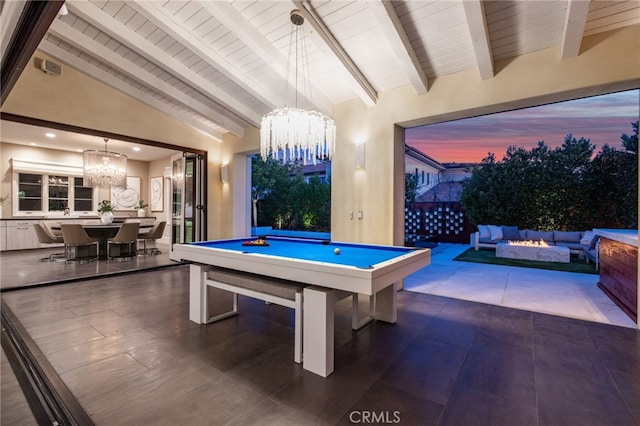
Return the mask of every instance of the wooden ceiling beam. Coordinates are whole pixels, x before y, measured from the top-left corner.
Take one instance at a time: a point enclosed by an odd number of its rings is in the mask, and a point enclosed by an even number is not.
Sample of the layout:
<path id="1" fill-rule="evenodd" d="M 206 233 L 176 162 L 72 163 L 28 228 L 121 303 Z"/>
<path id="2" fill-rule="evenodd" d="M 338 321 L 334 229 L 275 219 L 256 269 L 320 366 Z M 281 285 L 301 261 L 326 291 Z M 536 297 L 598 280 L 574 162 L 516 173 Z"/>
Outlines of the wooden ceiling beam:
<path id="1" fill-rule="evenodd" d="M 69 11 L 85 20 L 95 27 L 151 62 L 160 68 L 193 87 L 223 108 L 246 123 L 258 127 L 261 120 L 261 114 L 239 101 L 235 97 L 198 74 L 167 53 L 136 33 L 132 31 L 96 6 L 88 2 L 69 2 L 68 7 Z M 242 124 L 234 120 L 238 125 Z"/>
<path id="2" fill-rule="evenodd" d="M 47 40 L 43 40 L 38 48 L 45 53 L 94 78 L 148 105 L 205 134 L 217 141 L 222 141 L 222 136 L 225 131 L 234 132 L 230 129 L 225 129 L 215 124 L 207 125 L 204 122 L 197 120 L 191 115 L 171 107 L 169 104 L 124 82 L 119 78 L 82 59 L 66 50 Z"/>
<path id="3" fill-rule="evenodd" d="M 579 53 L 581 43 L 584 33 L 590 2 L 589 0 L 569 0 L 568 2 L 561 44 L 561 60 L 577 57 Z"/>
<path id="4" fill-rule="evenodd" d="M 245 90 L 269 108 L 274 108 L 283 104 L 282 94 L 277 94 L 250 76 L 229 60 L 221 53 L 210 45 L 205 43 L 199 38 L 183 27 L 182 23 L 155 2 L 149 1 L 142 2 L 127 2 L 128 6 L 166 33 L 230 80 Z M 225 20 L 221 20 L 220 16 L 212 15 L 223 24 Z M 238 22 L 230 22 L 231 26 L 237 26 Z M 205 1 L 201 6 L 207 10 Z"/>
<path id="5" fill-rule="evenodd" d="M 378 97 L 377 91 L 360 70 L 344 49 L 322 21 L 309 2 L 300 0 L 293 0 L 293 2 L 316 31 L 317 35 L 323 44 L 326 45 L 333 54 L 343 66 L 352 83 L 353 89 L 360 99 L 368 106 L 373 106 L 377 103 Z"/>
<path id="6" fill-rule="evenodd" d="M 403 69 L 418 94 L 426 94 L 428 86 L 428 78 L 412 45 L 396 12 L 392 1 L 384 0 L 367 2 L 368 7 L 373 14 L 386 39 L 390 44 L 400 62 Z"/>
<path id="7" fill-rule="evenodd" d="M 494 77 L 493 58 L 489 33 L 484 10 L 484 6 L 482 0 L 464 0 L 463 5 L 472 42 L 477 64 L 481 79 L 485 80 Z"/>
<path id="8" fill-rule="evenodd" d="M 285 80 L 287 79 L 288 59 L 263 36 L 230 2 L 216 1 L 212 2 L 203 2 L 201 6 L 214 16 L 231 32 L 248 47 L 270 68 Z M 300 91 L 298 95 L 306 99 L 308 103 L 316 105 L 317 109 L 327 115 L 333 115 L 333 105 L 314 84 L 310 82 L 312 93 L 311 97 Z M 290 81 L 286 81 L 289 91 L 295 91 L 297 87 Z M 283 93 L 279 97 L 279 108 L 286 103 Z M 305 77 L 300 70 L 296 70 L 299 81 L 304 81 Z M 289 80 L 295 81 L 290 75 Z"/>

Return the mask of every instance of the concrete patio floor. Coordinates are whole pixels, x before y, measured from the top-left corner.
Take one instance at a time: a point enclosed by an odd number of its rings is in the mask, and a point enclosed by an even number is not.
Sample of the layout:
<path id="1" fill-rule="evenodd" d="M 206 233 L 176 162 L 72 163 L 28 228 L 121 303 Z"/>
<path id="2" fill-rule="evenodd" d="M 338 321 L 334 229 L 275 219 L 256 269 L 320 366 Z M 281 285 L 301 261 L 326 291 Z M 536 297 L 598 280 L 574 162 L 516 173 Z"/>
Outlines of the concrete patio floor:
<path id="1" fill-rule="evenodd" d="M 632 328 L 637 328 L 636 324 L 597 287 L 598 276 L 594 275 L 517 267 L 453 261 L 456 256 L 468 249 L 468 245 L 442 243 L 432 250 L 431 264 L 406 278 L 404 282 L 404 290 L 490 304 L 548 314 Z"/>

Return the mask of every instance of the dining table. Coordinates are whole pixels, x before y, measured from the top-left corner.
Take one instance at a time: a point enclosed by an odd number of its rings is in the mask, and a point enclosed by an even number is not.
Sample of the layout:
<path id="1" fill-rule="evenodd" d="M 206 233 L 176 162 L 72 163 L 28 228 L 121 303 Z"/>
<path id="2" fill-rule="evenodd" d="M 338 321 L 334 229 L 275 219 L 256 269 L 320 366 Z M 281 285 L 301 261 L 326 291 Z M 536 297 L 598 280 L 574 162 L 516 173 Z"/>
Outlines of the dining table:
<path id="1" fill-rule="evenodd" d="M 89 236 L 98 240 L 99 251 L 98 249 L 99 259 L 107 259 L 107 244 L 109 239 L 114 237 L 124 222 L 113 222 L 110 224 L 98 224 L 94 223 L 86 224 L 82 224 L 82 226 Z M 140 223 L 140 229 L 148 228 L 152 228 L 154 224 Z M 61 225 L 55 225 L 50 228 L 53 230 L 61 230 Z"/>

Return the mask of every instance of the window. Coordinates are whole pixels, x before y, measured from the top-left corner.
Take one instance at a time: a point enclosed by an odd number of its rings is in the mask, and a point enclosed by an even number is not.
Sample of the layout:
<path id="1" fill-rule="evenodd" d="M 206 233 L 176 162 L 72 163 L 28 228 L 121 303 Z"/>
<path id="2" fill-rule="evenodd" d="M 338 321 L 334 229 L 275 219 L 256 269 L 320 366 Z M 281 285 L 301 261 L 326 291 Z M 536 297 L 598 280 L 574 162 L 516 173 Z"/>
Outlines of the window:
<path id="1" fill-rule="evenodd" d="M 62 211 L 69 207 L 69 177 L 50 175 L 48 178 L 48 211 Z"/>
<path id="2" fill-rule="evenodd" d="M 94 205 L 93 200 L 93 189 L 89 187 L 85 187 L 83 184 L 83 178 L 75 177 L 74 180 L 74 200 L 73 211 L 89 211 L 93 210 Z"/>
<path id="3" fill-rule="evenodd" d="M 35 174 L 20 173 L 18 180 L 18 190 L 17 192 L 19 200 L 19 211 L 42 211 L 42 200 L 43 196 L 42 191 L 42 176 Z"/>

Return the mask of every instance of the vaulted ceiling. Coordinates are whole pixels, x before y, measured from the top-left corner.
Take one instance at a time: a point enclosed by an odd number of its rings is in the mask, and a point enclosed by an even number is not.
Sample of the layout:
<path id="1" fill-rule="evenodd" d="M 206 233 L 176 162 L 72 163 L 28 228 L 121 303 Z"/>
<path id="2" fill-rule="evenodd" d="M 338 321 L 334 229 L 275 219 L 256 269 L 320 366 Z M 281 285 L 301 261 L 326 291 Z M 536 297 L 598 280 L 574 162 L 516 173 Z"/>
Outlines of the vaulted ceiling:
<path id="1" fill-rule="evenodd" d="M 640 1 L 529 0 L 498 1 L 488 0 L 338 1 L 334 0 L 258 1 L 137 1 L 99 0 L 95 1 L 66 1 L 67 14 L 56 17 L 38 47 L 66 66 L 75 68 L 194 127 L 220 138 L 225 131 L 240 135 L 247 125 L 259 127 L 262 114 L 285 105 L 285 81 L 294 86 L 294 77 L 287 77 L 292 27 L 288 17 L 292 8 L 300 9 L 305 17 L 306 58 L 313 90 L 301 94 L 312 101 L 319 110 L 331 115 L 334 104 L 356 98 L 368 105 L 375 105 L 380 93 L 398 87 L 411 85 L 417 93 L 426 93 L 436 77 L 476 68 L 478 80 L 494 78 L 496 61 L 515 57 L 543 49 L 558 48 L 558 62 L 579 56 L 582 37 L 640 23 Z M 3 23 L 11 22 L 10 16 L 3 16 Z"/>

